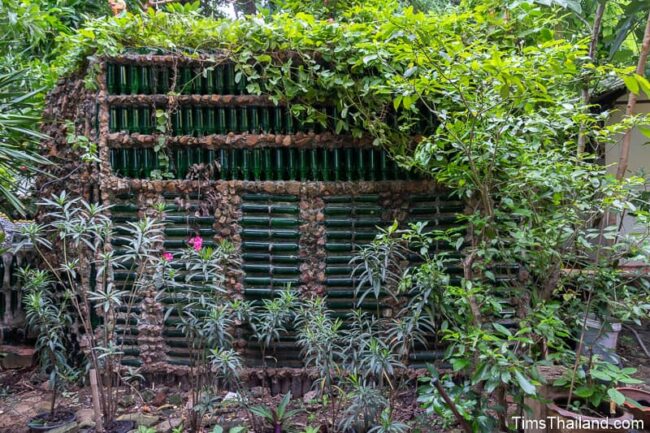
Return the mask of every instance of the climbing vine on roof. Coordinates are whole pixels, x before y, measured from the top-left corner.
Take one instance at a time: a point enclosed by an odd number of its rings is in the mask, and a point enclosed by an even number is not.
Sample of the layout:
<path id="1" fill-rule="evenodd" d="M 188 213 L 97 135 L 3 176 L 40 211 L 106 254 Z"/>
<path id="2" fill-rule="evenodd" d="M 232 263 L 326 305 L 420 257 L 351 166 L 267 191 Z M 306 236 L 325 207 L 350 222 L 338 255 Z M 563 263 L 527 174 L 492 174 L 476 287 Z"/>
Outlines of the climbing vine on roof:
<path id="1" fill-rule="evenodd" d="M 320 102 L 335 101 L 339 107 L 339 130 L 349 122 L 355 135 L 368 131 L 375 136 L 378 144 L 388 145 L 399 154 L 409 147 L 408 132 L 419 110 L 433 111 L 440 120 L 466 108 L 459 104 L 461 96 L 490 89 L 503 98 L 520 98 L 519 111 L 530 112 L 540 108 L 570 119 L 576 107 L 562 111 L 563 104 L 574 104 L 577 79 L 586 67 L 583 63 L 585 49 L 583 45 L 553 38 L 552 28 L 555 18 L 542 8 L 523 4 L 512 10 L 503 9 L 497 1 L 467 2 L 445 14 L 426 14 L 402 7 L 395 1 L 370 1 L 360 5 L 354 2 L 334 19 L 324 19 L 302 12 L 254 16 L 239 20 L 216 20 L 204 17 L 195 12 L 173 13 L 154 11 L 93 20 L 72 36 L 63 36 L 58 63 L 59 71 L 68 73 L 77 68 L 90 56 L 111 56 L 131 51 L 144 52 L 176 53 L 204 58 L 208 68 L 210 56 L 225 55 L 237 63 L 238 73 L 247 75 L 249 92 L 271 95 L 276 100 L 291 100 L 295 111 L 304 111 L 310 121 L 325 122 L 325 115 L 312 107 Z M 397 110 L 399 117 L 397 124 L 387 125 L 387 111 Z"/>

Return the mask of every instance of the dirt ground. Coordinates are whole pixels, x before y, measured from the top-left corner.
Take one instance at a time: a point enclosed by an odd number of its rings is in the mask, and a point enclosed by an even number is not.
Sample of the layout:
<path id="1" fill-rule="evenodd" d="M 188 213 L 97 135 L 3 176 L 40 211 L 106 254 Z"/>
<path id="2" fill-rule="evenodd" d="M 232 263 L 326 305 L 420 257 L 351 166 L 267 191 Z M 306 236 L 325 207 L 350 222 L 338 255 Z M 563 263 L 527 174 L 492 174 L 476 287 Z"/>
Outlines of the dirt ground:
<path id="1" fill-rule="evenodd" d="M 26 423 L 31 417 L 48 410 L 50 402 L 46 379 L 34 369 L 0 371 L 0 433 L 28 433 Z M 181 422 L 182 410 L 187 400 L 187 394 L 174 388 L 164 387 L 145 387 L 137 392 L 126 392 L 120 403 L 119 414 L 144 414 L 158 432 L 168 432 Z M 410 422 L 412 433 L 430 433 L 459 431 L 443 429 L 439 418 L 425 414 L 418 406 L 414 389 L 406 389 L 399 397 L 399 406 L 396 412 L 396 417 L 401 420 Z M 624 365 L 638 368 L 636 377 L 644 381 L 644 387 L 650 391 L 650 360 L 643 351 L 632 333 L 624 329 L 620 336 L 618 352 Z M 76 412 L 78 421 L 82 427 L 92 425 L 93 415 L 89 388 L 72 388 L 63 392 L 57 404 Z M 305 399 L 296 399 L 305 412 L 296 418 L 295 423 L 296 430 L 301 431 L 306 425 L 318 425 L 323 418 L 323 409 L 318 403 Z M 246 419 L 246 413 L 241 409 L 221 405 L 221 409 L 215 412 L 210 422 L 227 425 L 239 419 Z M 262 388 L 252 390 L 254 398 L 253 404 L 277 404 L 281 396 L 270 397 Z M 650 324 L 638 330 L 640 335 L 646 346 L 650 349 Z"/>

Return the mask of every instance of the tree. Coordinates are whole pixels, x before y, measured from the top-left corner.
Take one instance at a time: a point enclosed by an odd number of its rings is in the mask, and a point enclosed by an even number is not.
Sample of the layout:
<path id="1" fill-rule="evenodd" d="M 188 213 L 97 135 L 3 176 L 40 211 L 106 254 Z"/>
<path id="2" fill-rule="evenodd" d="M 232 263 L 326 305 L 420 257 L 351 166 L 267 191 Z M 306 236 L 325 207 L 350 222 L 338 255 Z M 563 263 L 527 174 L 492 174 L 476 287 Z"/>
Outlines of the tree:
<path id="1" fill-rule="evenodd" d="M 645 28 L 644 36 L 636 69 L 637 80 L 645 75 L 645 70 L 647 63 L 648 55 L 650 51 L 650 14 L 649 12 Z M 631 128 L 625 132 L 622 143 L 617 171 L 617 178 L 622 179 L 625 175 L 627 170 L 629 154 L 631 143 L 631 134 L 632 132 Z M 629 93 L 627 106 L 626 107 L 626 116 L 633 116 L 635 107 L 637 100 L 637 96 L 638 90 L 631 89 Z M 644 85 L 643 89 L 647 91 L 648 90 Z"/>

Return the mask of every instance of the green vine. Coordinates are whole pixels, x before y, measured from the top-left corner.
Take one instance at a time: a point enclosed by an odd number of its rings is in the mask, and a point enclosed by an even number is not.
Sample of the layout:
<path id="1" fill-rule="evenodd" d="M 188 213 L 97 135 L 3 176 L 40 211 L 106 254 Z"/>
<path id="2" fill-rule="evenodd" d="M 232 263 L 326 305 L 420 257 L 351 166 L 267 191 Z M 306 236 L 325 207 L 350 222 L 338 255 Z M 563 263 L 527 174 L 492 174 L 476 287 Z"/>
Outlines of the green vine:
<path id="1" fill-rule="evenodd" d="M 168 111 L 159 109 L 155 111 L 155 120 L 156 124 L 155 129 L 158 134 L 157 135 L 156 142 L 153 148 L 156 156 L 159 168 L 151 171 L 151 180 L 174 179 L 174 174 L 170 169 L 170 159 L 168 153 L 168 145 L 169 115 Z"/>

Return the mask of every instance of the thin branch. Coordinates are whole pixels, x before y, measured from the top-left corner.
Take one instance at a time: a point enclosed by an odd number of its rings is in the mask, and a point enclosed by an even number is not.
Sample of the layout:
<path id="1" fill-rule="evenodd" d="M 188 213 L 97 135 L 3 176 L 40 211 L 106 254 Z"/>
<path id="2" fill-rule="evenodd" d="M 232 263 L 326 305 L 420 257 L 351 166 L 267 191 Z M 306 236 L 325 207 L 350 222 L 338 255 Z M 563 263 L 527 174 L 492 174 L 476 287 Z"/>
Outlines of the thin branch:
<path id="1" fill-rule="evenodd" d="M 619 181 L 624 177 L 627 170 L 632 136 L 632 130 L 630 127 L 626 132 L 623 138 L 620 154 L 616 177 Z M 650 48 L 650 14 L 649 12 L 644 33 L 643 41 L 637 65 L 636 72 L 639 75 L 644 76 L 647 61 Z M 628 101 L 626 111 L 626 117 L 629 117 L 633 115 L 637 100 L 637 95 L 633 92 L 629 92 Z"/>

